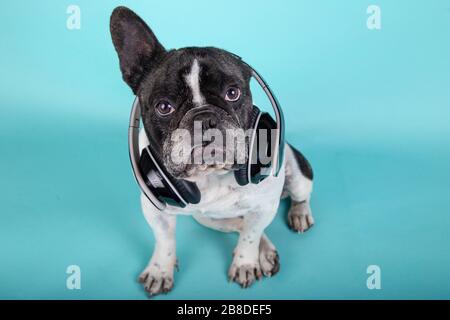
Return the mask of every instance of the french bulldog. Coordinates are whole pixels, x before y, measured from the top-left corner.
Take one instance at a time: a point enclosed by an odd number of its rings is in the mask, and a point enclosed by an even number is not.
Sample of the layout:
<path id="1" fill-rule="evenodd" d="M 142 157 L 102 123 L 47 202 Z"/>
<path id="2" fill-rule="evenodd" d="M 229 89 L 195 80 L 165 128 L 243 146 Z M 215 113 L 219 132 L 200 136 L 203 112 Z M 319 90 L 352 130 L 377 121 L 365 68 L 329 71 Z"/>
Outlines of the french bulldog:
<path id="1" fill-rule="evenodd" d="M 146 197 L 141 193 L 141 203 L 143 214 L 154 232 L 155 244 L 153 254 L 148 264 L 140 275 L 139 280 L 150 295 L 166 293 L 172 289 L 174 284 L 174 270 L 177 266 L 175 235 L 177 214 L 190 215 L 202 225 L 224 232 L 237 232 L 239 237 L 228 273 L 229 279 L 246 288 L 258 280 L 275 275 L 280 269 L 279 257 L 276 249 L 264 231 L 274 218 L 282 198 L 290 197 L 291 203 L 287 218 L 289 227 L 297 232 L 306 232 L 314 223 L 310 205 L 310 198 L 313 186 L 313 174 L 310 164 L 300 152 L 286 143 L 284 150 L 284 159 L 279 175 L 269 177 L 258 184 L 239 185 L 232 172 L 239 167 L 232 162 L 194 163 L 181 164 L 173 161 L 171 155 L 183 140 L 174 141 L 171 136 L 176 129 L 194 130 L 194 121 L 201 121 L 203 129 L 215 129 L 222 131 L 230 129 L 250 129 L 253 104 L 250 87 L 251 69 L 233 54 L 221 49 L 210 47 L 191 47 L 167 50 L 163 47 L 147 24 L 131 10 L 125 7 L 118 7 L 111 13 L 110 28 L 113 43 L 118 55 L 123 78 L 140 101 L 143 126 L 139 136 L 139 144 L 141 149 L 150 144 L 163 163 L 167 171 L 176 178 L 185 179 L 195 182 L 201 192 L 201 202 L 181 208 L 168 205 L 162 212 L 156 209 Z M 227 154 L 227 146 L 217 144 L 214 151 Z M 200 144 L 194 147 L 192 152 L 198 152 L 211 145 Z"/>

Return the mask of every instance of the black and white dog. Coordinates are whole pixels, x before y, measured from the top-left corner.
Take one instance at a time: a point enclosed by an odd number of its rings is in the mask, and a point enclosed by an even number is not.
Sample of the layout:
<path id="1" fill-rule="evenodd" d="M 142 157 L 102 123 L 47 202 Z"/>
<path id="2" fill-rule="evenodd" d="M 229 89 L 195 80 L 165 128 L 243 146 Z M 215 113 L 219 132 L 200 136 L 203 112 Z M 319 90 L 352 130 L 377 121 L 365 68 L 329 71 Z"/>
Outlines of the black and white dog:
<path id="1" fill-rule="evenodd" d="M 113 43 L 118 54 L 123 78 L 140 100 L 144 127 L 139 136 L 140 149 L 150 143 L 162 160 L 167 170 L 175 177 L 195 181 L 202 194 L 200 203 L 182 208 L 168 206 L 162 211 L 156 210 L 145 196 L 141 195 L 142 211 L 153 230 L 156 242 L 153 254 L 147 266 L 139 277 L 145 288 L 152 295 L 168 292 L 173 286 L 173 273 L 177 262 L 175 248 L 176 214 L 191 214 L 200 224 L 225 232 L 239 232 L 239 238 L 228 274 L 229 278 L 244 287 L 248 287 L 256 280 L 273 275 L 279 270 L 279 258 L 275 247 L 264 232 L 276 214 L 281 198 L 291 197 L 291 205 L 288 215 L 288 224 L 294 231 L 303 232 L 309 229 L 314 223 L 310 207 L 313 174 L 309 163 L 299 151 L 286 143 L 283 167 L 277 177 L 271 176 L 258 184 L 238 185 L 234 177 L 235 165 L 223 162 L 191 164 L 174 163 L 170 155 L 183 141 L 175 141 L 170 137 L 174 131 L 181 128 L 193 131 L 194 121 L 202 121 L 208 128 L 212 127 L 221 131 L 232 128 L 249 129 L 253 103 L 249 84 L 251 75 L 250 68 L 232 54 L 220 49 L 191 47 L 174 50 L 165 50 L 148 26 L 132 11 L 124 7 L 117 7 L 112 14 L 110 24 Z M 226 153 L 226 147 L 217 145 L 217 152 Z M 206 105 L 207 112 L 196 112 L 197 109 Z M 193 148 L 197 152 L 205 146 Z"/>

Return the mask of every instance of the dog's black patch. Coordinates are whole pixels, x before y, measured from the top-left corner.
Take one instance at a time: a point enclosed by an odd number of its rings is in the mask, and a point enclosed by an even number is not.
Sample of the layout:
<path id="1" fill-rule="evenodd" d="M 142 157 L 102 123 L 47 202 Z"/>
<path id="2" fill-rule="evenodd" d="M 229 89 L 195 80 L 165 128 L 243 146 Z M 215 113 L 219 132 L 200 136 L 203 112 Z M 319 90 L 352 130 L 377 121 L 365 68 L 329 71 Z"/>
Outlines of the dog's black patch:
<path id="1" fill-rule="evenodd" d="M 311 166 L 307 159 L 304 156 L 304 155 L 290 144 L 289 144 L 294 154 L 296 160 L 299 166 L 300 170 L 304 176 L 311 180 L 313 180 L 313 171 Z"/>

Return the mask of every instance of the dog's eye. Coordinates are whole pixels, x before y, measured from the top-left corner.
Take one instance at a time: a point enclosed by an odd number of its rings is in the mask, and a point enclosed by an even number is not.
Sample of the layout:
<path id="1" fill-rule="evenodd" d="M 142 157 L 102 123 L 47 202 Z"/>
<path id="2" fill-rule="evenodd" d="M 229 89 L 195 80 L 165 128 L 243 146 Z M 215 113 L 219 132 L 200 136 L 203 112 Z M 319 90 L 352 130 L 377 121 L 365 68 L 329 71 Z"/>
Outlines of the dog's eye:
<path id="1" fill-rule="evenodd" d="M 225 96 L 225 100 L 227 101 L 231 101 L 232 102 L 236 101 L 240 98 L 241 92 L 239 88 L 235 87 L 229 87 L 227 91 Z"/>
<path id="2" fill-rule="evenodd" d="M 165 101 L 161 101 L 156 104 L 156 109 L 159 114 L 163 116 L 166 116 L 174 112 L 175 110 L 175 109 L 169 102 Z"/>

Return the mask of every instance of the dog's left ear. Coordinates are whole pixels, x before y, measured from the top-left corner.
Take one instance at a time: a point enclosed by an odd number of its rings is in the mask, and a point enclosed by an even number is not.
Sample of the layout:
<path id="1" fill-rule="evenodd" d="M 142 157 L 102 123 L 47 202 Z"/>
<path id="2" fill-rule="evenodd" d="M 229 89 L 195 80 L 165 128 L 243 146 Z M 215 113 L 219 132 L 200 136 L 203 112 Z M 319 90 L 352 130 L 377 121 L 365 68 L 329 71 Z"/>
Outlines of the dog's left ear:
<path id="1" fill-rule="evenodd" d="M 159 42 L 154 34 L 144 21 L 132 11 L 125 7 L 121 6 L 114 9 L 110 19 L 110 29 L 112 40 L 119 57 L 120 65 L 124 81 L 129 85 L 136 95 L 140 84 L 145 76 L 151 68 L 153 63 L 157 57 L 165 53 L 165 49 Z"/>

